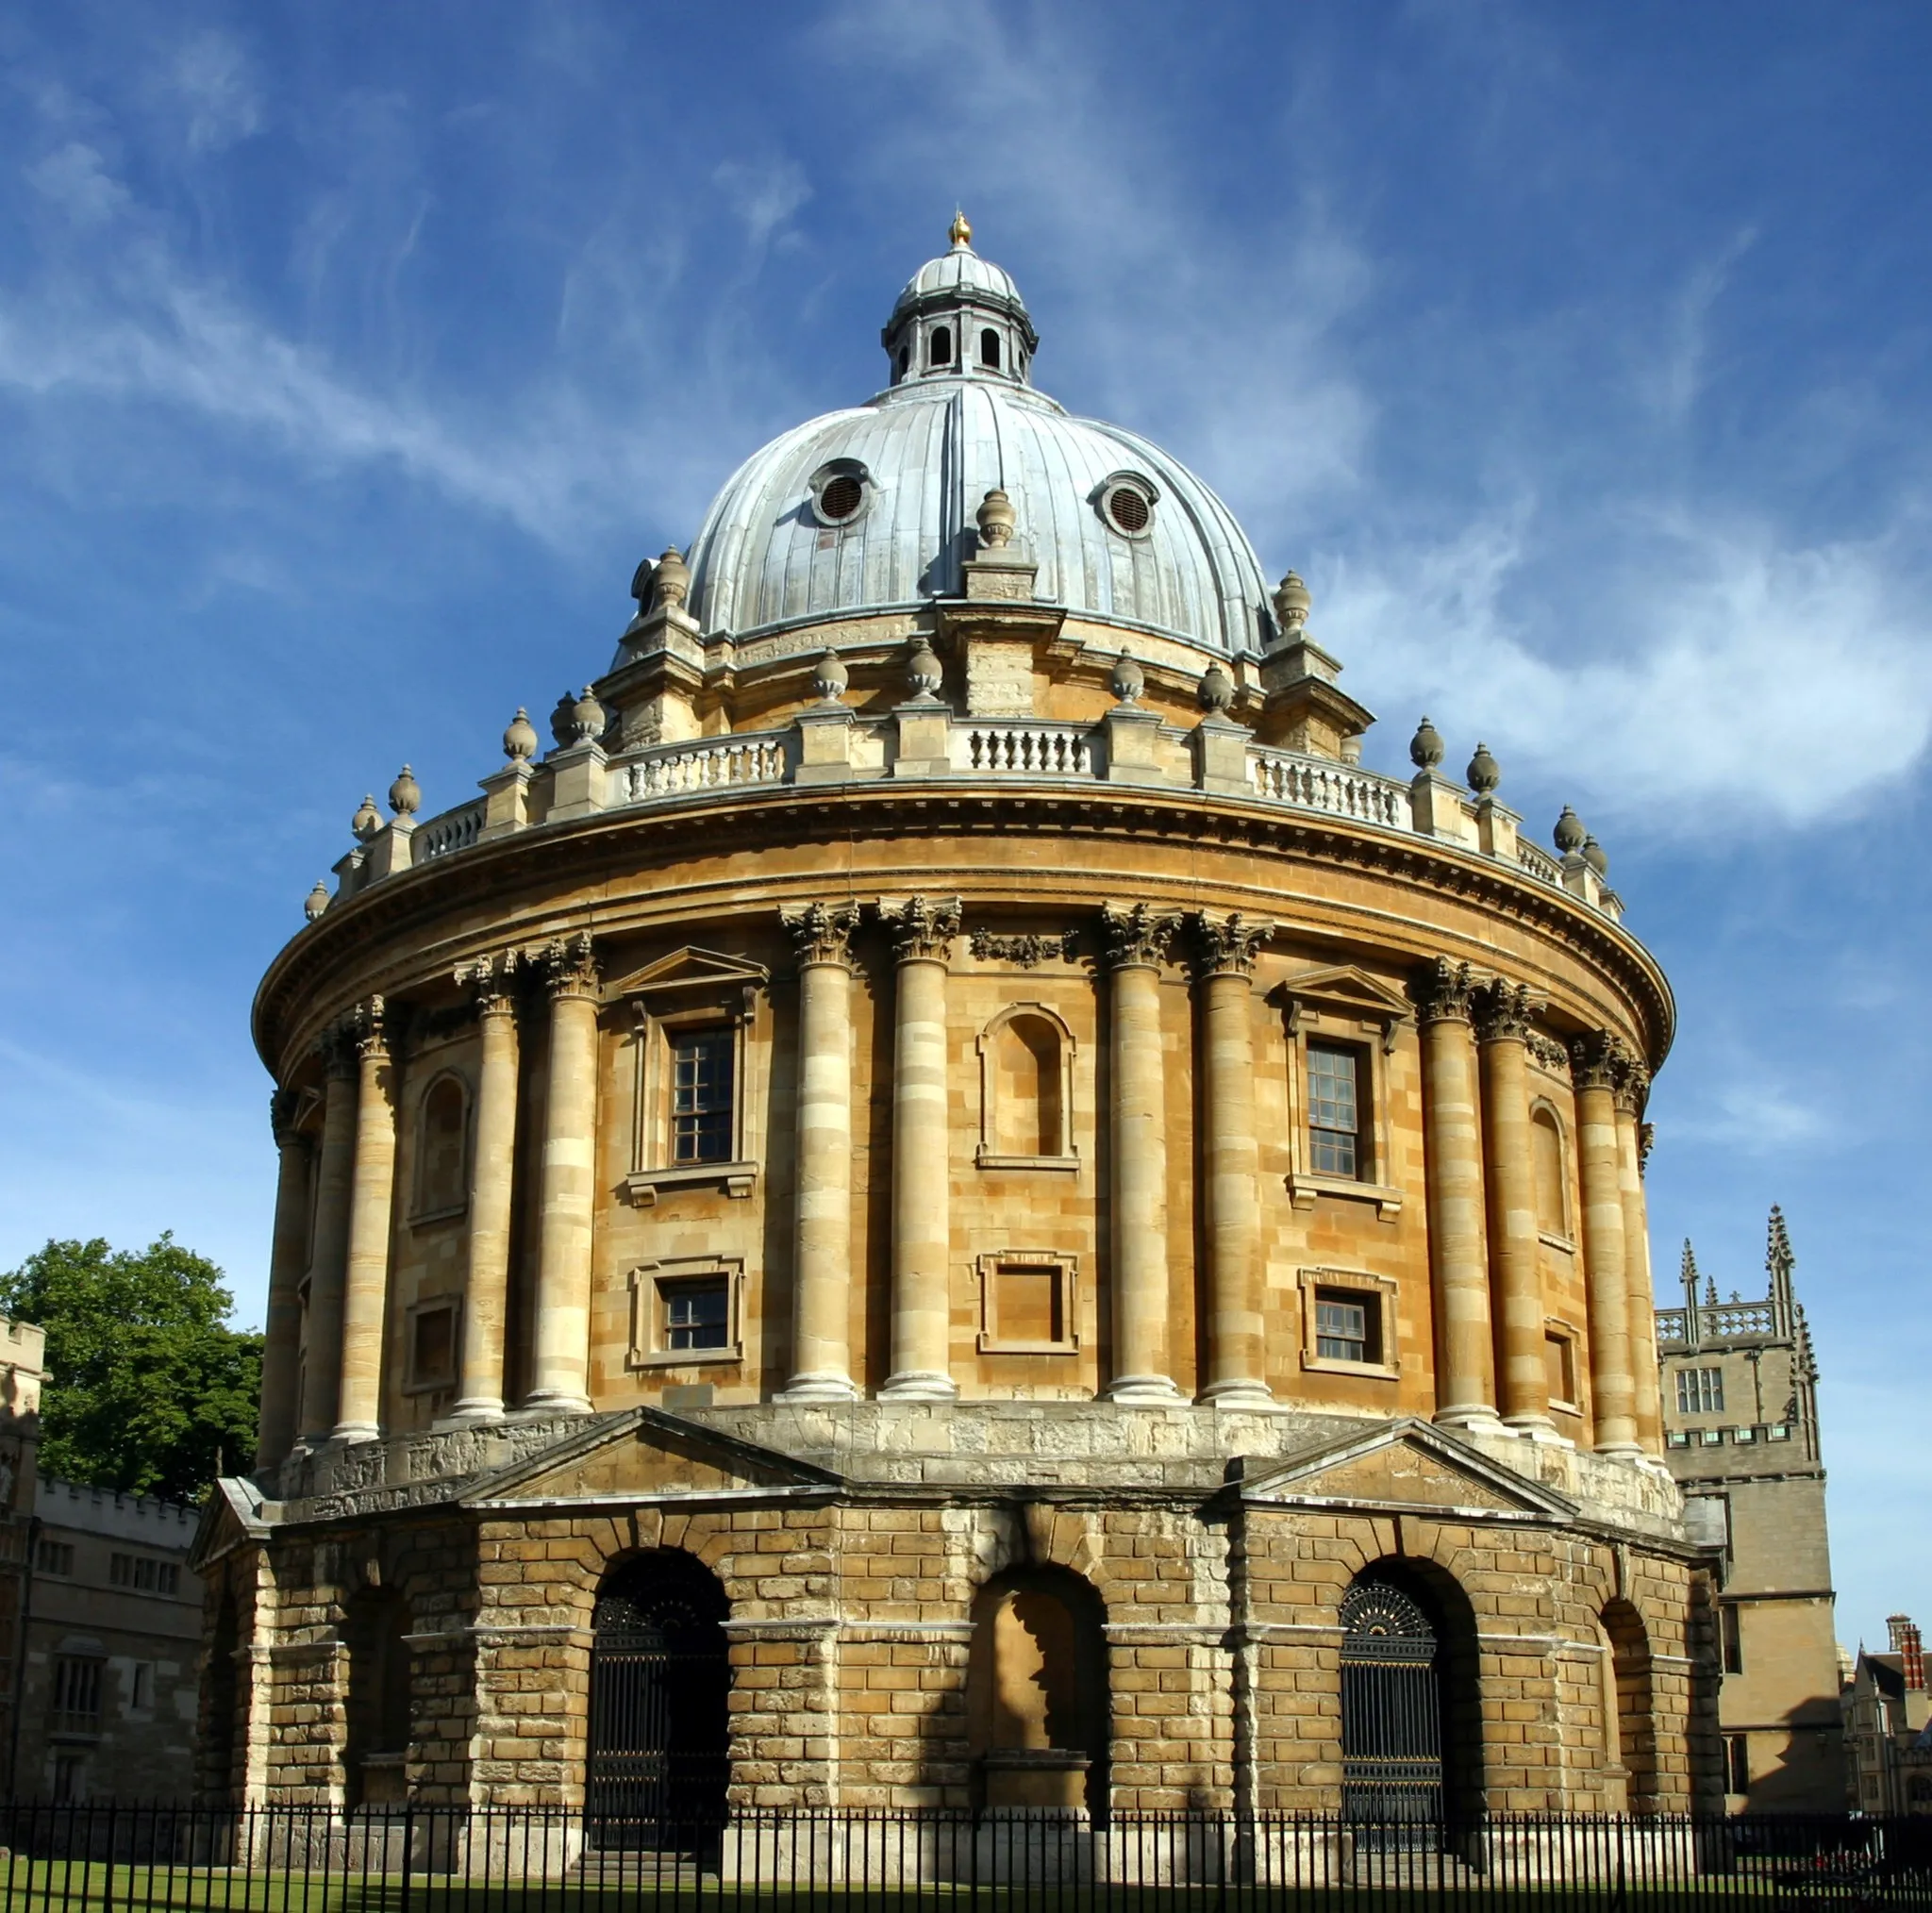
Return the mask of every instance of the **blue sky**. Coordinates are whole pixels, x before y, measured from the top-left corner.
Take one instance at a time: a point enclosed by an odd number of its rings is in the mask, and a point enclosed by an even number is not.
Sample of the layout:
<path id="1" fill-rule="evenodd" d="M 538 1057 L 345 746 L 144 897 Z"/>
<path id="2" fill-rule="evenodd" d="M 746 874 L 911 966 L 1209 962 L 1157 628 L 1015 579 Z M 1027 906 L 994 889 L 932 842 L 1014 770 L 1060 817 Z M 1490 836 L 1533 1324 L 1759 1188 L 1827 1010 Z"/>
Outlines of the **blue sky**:
<path id="1" fill-rule="evenodd" d="M 247 1000 L 362 796 L 411 761 L 434 811 L 470 793 L 515 705 L 541 712 L 607 662 L 637 558 L 691 538 L 712 490 L 766 436 L 880 384 L 879 323 L 961 202 L 986 253 L 1017 274 L 1042 334 L 1038 381 L 1072 407 L 1144 430 L 1197 467 L 1244 519 L 1271 574 L 1298 567 L 1351 690 L 1382 713 L 1367 758 L 1393 770 L 1425 708 L 1460 761 L 1480 734 L 1540 838 L 1567 800 L 1605 841 L 1629 916 L 1675 980 L 1683 1029 L 1653 1100 L 1652 1219 L 1665 1288 L 1687 1233 L 1724 1292 L 1759 1293 L 1765 1210 L 1784 1204 L 1821 1355 L 1842 1639 L 1882 1641 L 1887 1611 L 1932 1609 L 1932 1473 L 1919 1450 L 1932 1355 L 1923 1211 L 1931 1103 L 1924 859 L 1932 675 L 1929 13 L 1910 6 L 1306 5 L 1191 9 L 1143 4 L 766 6 L 61 4 L 0 13 L 0 782 L 8 933 L 0 944 L 0 1267 L 54 1233 L 141 1242 L 164 1227 L 223 1262 L 258 1316 L 273 1194 L 265 1078 L 247 1043 Z"/>

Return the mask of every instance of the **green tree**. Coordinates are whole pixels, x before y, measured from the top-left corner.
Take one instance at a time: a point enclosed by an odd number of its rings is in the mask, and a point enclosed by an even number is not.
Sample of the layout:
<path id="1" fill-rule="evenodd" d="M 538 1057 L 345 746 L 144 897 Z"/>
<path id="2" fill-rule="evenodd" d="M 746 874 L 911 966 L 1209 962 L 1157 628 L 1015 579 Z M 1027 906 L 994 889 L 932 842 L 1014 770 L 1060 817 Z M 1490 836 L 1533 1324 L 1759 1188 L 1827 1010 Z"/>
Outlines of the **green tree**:
<path id="1" fill-rule="evenodd" d="M 218 1266 L 178 1245 L 166 1233 L 142 1252 L 113 1251 L 105 1239 L 52 1241 L 0 1279 L 0 1314 L 44 1327 L 50 1384 L 42 1390 L 41 1471 L 80 1483 L 192 1502 L 199 1499 L 221 1471 L 253 1462 L 263 1338 L 228 1325 L 233 1302 Z"/>

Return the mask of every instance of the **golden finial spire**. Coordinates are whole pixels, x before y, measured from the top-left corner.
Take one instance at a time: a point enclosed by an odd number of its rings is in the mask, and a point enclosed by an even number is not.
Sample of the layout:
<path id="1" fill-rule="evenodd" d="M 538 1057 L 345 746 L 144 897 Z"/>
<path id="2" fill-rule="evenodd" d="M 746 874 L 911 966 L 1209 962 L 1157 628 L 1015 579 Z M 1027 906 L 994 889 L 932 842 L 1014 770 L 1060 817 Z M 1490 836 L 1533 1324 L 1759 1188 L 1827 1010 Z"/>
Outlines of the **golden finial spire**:
<path id="1" fill-rule="evenodd" d="M 955 216 L 948 229 L 948 237 L 954 246 L 971 245 L 972 227 L 963 211 L 956 208 Z"/>

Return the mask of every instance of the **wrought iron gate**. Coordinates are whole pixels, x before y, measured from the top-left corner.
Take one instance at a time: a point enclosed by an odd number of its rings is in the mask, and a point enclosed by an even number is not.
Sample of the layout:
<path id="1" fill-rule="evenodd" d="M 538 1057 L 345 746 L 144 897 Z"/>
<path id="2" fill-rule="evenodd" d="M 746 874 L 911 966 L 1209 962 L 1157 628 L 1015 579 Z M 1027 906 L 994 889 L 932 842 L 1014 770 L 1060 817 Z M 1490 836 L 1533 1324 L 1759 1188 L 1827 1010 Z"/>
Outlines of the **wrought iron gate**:
<path id="1" fill-rule="evenodd" d="M 666 1553 L 629 1564 L 597 1600 L 591 1664 L 587 1820 L 591 1843 L 604 1848 L 689 1848 L 703 1844 L 724 1816 L 728 1772 L 727 1667 L 722 1590 L 699 1563 Z"/>
<path id="2" fill-rule="evenodd" d="M 1343 1813 L 1348 1819 L 1387 1823 L 1434 1823 L 1443 1818 L 1442 1686 L 1437 1633 L 1420 1605 L 1402 1589 L 1385 1581 L 1358 1581 L 1346 1591 L 1340 1609 L 1344 1632 L 1341 1655 L 1343 1760 Z"/>

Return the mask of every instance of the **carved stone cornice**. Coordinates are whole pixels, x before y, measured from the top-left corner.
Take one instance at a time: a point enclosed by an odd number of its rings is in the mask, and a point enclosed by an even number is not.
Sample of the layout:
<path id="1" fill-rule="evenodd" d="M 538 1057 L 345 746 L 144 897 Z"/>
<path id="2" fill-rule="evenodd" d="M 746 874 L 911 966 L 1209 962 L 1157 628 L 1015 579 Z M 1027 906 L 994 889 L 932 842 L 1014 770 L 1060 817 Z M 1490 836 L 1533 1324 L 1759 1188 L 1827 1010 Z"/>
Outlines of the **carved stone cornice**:
<path id="1" fill-rule="evenodd" d="M 781 922 L 793 941 L 800 966 L 829 965 L 851 968 L 852 959 L 850 941 L 858 922 L 857 907 L 849 904 L 826 904 L 814 902 L 797 909 L 780 908 Z"/>
<path id="2" fill-rule="evenodd" d="M 1159 967 L 1165 958 L 1179 920 L 1176 914 L 1159 912 L 1144 902 L 1125 907 L 1104 902 L 1101 910 L 1101 928 L 1108 967 Z"/>
<path id="3" fill-rule="evenodd" d="M 1026 970 L 1052 956 L 1071 961 L 1080 933 L 1071 928 L 1055 935 L 1031 934 L 1009 936 L 995 935 L 982 928 L 971 932 L 970 948 L 972 956 L 977 960 L 1009 962 Z"/>
<path id="4" fill-rule="evenodd" d="M 1473 997 L 1473 1016 L 1478 1038 L 1485 1042 L 1503 1041 L 1527 1042 L 1535 1001 L 1527 986 L 1496 979 L 1477 989 Z"/>
<path id="5" fill-rule="evenodd" d="M 1628 1047 L 1615 1032 L 1600 1030 L 1574 1038 L 1570 1046 L 1572 1077 L 1577 1089 L 1601 1089 L 1617 1092 L 1634 1058 Z"/>
<path id="6" fill-rule="evenodd" d="M 545 987 L 552 1000 L 571 998 L 596 998 L 599 979 L 599 971 L 592 937 L 586 931 L 554 940 L 543 947 L 538 959 L 543 973 Z"/>
<path id="7" fill-rule="evenodd" d="M 1444 1021 L 1470 1022 L 1472 1011 L 1472 1001 L 1476 986 L 1470 965 L 1440 956 L 1411 980 L 1411 995 L 1417 1006 L 1419 1023 L 1424 1024 Z"/>
<path id="8" fill-rule="evenodd" d="M 508 1015 L 514 1013 L 517 973 L 527 967 L 527 959 L 518 950 L 508 949 L 455 967 L 454 981 L 467 991 L 478 1016 Z"/>
<path id="9" fill-rule="evenodd" d="M 1204 981 L 1214 975 L 1251 976 L 1259 948 L 1275 935 L 1276 927 L 1273 923 L 1257 923 L 1236 912 L 1217 921 L 1204 912 L 1191 914 L 1188 920 L 1194 946 L 1194 969 L 1197 979 Z"/>
<path id="10" fill-rule="evenodd" d="M 879 920 L 892 937 L 897 961 L 945 961 L 950 957 L 952 941 L 961 933 L 961 905 L 958 898 L 931 898 L 916 895 L 895 902 L 879 904 Z"/>

